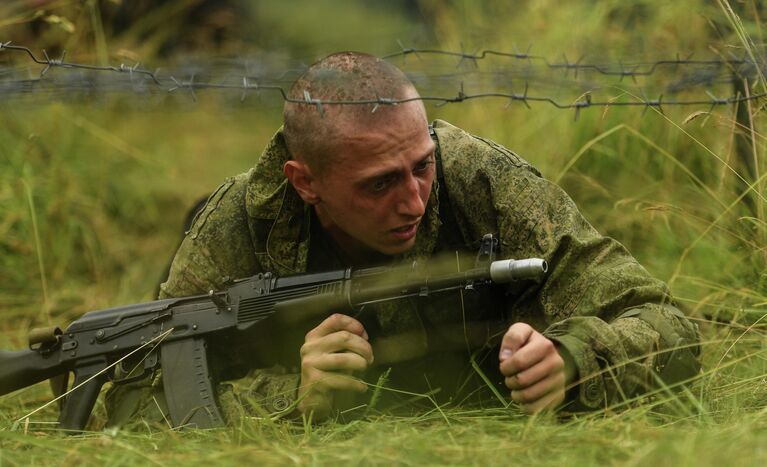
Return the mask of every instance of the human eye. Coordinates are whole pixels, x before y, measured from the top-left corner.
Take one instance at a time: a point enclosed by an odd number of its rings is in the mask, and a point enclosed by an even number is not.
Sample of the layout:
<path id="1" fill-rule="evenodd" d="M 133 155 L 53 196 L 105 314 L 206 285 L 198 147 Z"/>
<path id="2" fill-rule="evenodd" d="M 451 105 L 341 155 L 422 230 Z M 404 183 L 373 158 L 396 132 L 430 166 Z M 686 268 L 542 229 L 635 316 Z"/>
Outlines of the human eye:
<path id="1" fill-rule="evenodd" d="M 431 156 L 429 156 L 429 157 L 421 161 L 414 167 L 413 172 L 416 173 L 425 173 L 434 162 Z"/>
<path id="2" fill-rule="evenodd" d="M 380 194 L 386 191 L 386 189 L 390 186 L 392 181 L 391 177 L 383 177 L 374 180 L 368 185 L 368 189 L 371 193 L 376 194 Z"/>

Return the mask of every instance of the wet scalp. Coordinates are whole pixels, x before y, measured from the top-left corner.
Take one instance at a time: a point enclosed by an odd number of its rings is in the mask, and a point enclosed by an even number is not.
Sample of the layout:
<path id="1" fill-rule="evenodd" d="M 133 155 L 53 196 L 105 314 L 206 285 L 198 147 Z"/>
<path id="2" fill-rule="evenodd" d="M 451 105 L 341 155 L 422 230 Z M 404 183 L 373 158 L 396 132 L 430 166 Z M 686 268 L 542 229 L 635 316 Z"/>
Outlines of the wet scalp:
<path id="1" fill-rule="evenodd" d="M 368 54 L 353 52 L 341 52 L 329 56 L 313 64 L 291 87 L 288 96 L 293 99 L 304 99 L 307 92 L 312 100 L 331 101 L 348 101 L 375 100 L 380 98 L 401 99 L 418 95 L 414 87 L 402 71 L 384 60 Z M 321 115 L 316 105 L 307 103 L 286 102 L 284 106 L 284 136 L 292 158 L 305 161 L 318 176 L 325 174 L 332 160 L 333 143 L 342 127 L 351 124 L 375 125 L 383 123 L 393 112 L 393 106 L 382 105 L 375 109 L 375 104 L 325 104 Z"/>

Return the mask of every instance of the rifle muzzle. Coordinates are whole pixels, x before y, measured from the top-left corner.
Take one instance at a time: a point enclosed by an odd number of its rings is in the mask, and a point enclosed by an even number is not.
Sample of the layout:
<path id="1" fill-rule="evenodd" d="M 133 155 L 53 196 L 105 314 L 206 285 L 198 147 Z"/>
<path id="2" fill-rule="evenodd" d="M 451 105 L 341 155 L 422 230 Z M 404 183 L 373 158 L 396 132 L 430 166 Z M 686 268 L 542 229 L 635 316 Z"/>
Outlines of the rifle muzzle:
<path id="1" fill-rule="evenodd" d="M 490 266 L 490 276 L 493 282 L 499 283 L 503 283 L 520 280 L 524 280 L 537 279 L 541 277 L 547 272 L 548 266 L 545 260 L 537 258 L 528 258 L 530 259 L 515 260 L 511 259 L 492 262 Z"/>

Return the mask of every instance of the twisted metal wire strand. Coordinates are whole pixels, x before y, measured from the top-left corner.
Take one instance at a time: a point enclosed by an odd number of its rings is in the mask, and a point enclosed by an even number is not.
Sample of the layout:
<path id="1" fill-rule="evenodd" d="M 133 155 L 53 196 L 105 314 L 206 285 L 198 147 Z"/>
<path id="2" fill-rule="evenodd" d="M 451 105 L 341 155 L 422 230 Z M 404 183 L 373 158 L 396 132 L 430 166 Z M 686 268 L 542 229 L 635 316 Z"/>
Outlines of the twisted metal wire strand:
<path id="1" fill-rule="evenodd" d="M 576 117 L 582 109 L 593 107 L 634 107 L 655 108 L 661 111 L 664 106 L 721 106 L 757 100 L 767 97 L 767 92 L 743 96 L 716 97 L 709 93 L 709 99 L 677 100 L 663 100 L 663 94 L 656 99 L 638 98 L 632 101 L 594 101 L 588 93 L 573 102 L 564 103 L 548 96 L 528 95 L 529 85 L 525 83 L 524 93 L 486 92 L 470 94 L 465 93 L 463 84 L 454 96 L 423 96 L 401 99 L 382 97 L 360 100 L 322 100 L 314 98 L 306 91 L 301 98 L 289 97 L 281 86 L 271 85 L 262 85 L 246 76 L 242 77 L 241 84 L 195 82 L 193 74 L 189 80 L 181 81 L 172 76 L 166 80 L 154 72 L 141 68 L 139 62 L 133 66 L 103 66 L 65 62 L 65 53 L 58 59 L 51 59 L 44 50 L 44 59 L 39 58 L 27 47 L 0 42 L 0 52 L 4 50 L 23 52 L 34 62 L 45 66 L 40 74 L 41 79 L 51 68 L 82 69 L 144 76 L 161 88 L 170 93 L 180 89 L 189 89 L 192 98 L 196 100 L 195 89 L 229 89 L 242 91 L 241 102 L 249 91 L 272 91 L 278 93 L 285 102 L 315 106 L 320 114 L 324 116 L 324 106 L 335 105 L 371 105 L 373 113 L 382 105 L 396 105 L 414 101 L 433 102 L 439 105 L 464 102 L 470 100 L 492 98 L 508 100 L 508 107 L 514 102 L 520 102 L 530 109 L 530 102 L 545 102 L 559 109 L 576 109 Z M 604 74 L 619 74 L 623 76 L 634 76 L 651 74 L 663 65 L 707 65 L 728 66 L 749 64 L 748 60 L 700 60 L 678 59 L 657 61 L 649 69 L 641 70 L 613 72 L 597 65 L 574 63 L 557 64 L 545 61 L 551 68 L 592 69 Z M 428 49 L 403 48 L 400 52 L 383 57 L 388 58 L 413 54 L 433 54 L 453 56 L 471 60 L 482 59 L 492 54 L 522 59 L 547 59 L 523 53 L 511 53 L 486 50 L 474 54 Z M 163 80 L 171 82 L 164 84 Z"/>
<path id="2" fill-rule="evenodd" d="M 728 59 L 700 60 L 692 60 L 693 53 L 684 58 L 677 54 L 676 58 L 644 63 L 627 64 L 619 63 L 618 69 L 592 63 L 582 63 L 585 57 L 581 57 L 574 62 L 570 62 L 564 53 L 562 62 L 553 62 L 544 56 L 529 54 L 531 47 L 525 52 L 508 52 L 486 49 L 471 53 L 434 49 L 406 47 L 399 43 L 401 50 L 381 58 L 388 59 L 413 55 L 421 59 L 421 55 L 433 55 L 454 57 L 458 58 L 457 67 L 468 61 L 477 66 L 477 60 L 482 60 L 492 56 L 496 56 L 527 61 L 539 61 L 549 68 L 554 69 L 574 70 L 576 79 L 579 70 L 588 70 L 610 76 L 618 76 L 622 79 L 626 77 L 650 76 L 663 67 L 698 66 L 726 67 L 731 68 L 744 65 L 757 66 L 754 62 L 745 57 Z"/>

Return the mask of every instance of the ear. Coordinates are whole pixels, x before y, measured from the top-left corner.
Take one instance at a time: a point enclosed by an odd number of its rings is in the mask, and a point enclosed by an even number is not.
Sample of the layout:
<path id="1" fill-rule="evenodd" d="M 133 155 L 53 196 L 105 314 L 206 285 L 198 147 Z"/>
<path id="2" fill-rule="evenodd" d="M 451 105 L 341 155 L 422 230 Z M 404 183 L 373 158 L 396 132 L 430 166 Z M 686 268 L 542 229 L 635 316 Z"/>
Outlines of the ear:
<path id="1" fill-rule="evenodd" d="M 299 195 L 307 204 L 314 205 L 318 204 L 321 199 L 315 188 L 316 180 L 307 164 L 303 162 L 295 160 L 288 160 L 283 167 L 283 172 L 286 177 Z"/>

